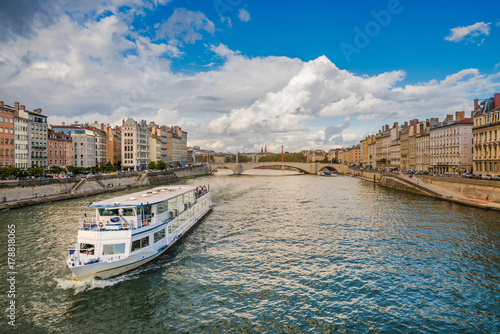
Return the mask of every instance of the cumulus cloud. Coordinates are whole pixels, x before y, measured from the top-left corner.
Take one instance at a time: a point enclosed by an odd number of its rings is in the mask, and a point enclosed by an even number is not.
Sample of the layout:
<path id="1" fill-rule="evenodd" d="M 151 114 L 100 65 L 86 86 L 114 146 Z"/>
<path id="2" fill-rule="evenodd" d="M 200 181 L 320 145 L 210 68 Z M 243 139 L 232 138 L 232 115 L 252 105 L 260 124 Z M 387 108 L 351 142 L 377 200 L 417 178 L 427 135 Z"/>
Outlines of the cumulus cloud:
<path id="1" fill-rule="evenodd" d="M 474 41 L 474 38 L 481 35 L 485 35 L 488 36 L 490 32 L 491 28 L 488 26 L 492 23 L 477 22 L 477 23 L 467 26 L 463 26 L 450 29 L 451 32 L 449 36 L 445 37 L 444 39 L 451 42 L 458 42 L 463 40 L 467 37 L 468 41 Z M 483 43 L 481 41 L 479 44 Z"/>
<path id="2" fill-rule="evenodd" d="M 199 31 L 205 31 L 209 33 L 215 33 L 215 27 L 213 23 L 201 12 L 195 12 L 187 10 L 183 8 L 176 8 L 173 14 L 167 21 L 162 23 L 157 30 L 156 35 L 158 39 L 168 38 L 171 44 L 176 44 L 179 40 L 183 42 L 191 44 L 202 39 L 202 35 Z"/>
<path id="3" fill-rule="evenodd" d="M 243 9 L 240 9 L 238 13 L 238 17 L 239 17 L 241 21 L 246 22 L 250 21 L 250 15 L 247 10 Z"/>
<path id="4" fill-rule="evenodd" d="M 359 76 L 338 68 L 324 56 L 304 64 L 301 68 L 280 91 L 268 93 L 247 107 L 233 109 L 228 113 L 210 120 L 206 131 L 215 136 L 230 138 L 253 138 L 257 141 L 263 141 L 262 134 L 271 135 L 274 141 L 281 140 L 285 144 L 296 149 L 306 147 L 314 148 L 323 143 L 325 149 L 332 145 L 340 145 L 352 144 L 362 139 L 369 129 L 375 130 L 384 124 L 396 121 L 402 122 L 414 118 L 442 117 L 457 110 L 471 110 L 472 104 L 467 98 L 481 90 L 491 89 L 493 77 L 486 77 L 474 69 L 467 69 L 451 75 L 440 81 L 435 80 L 415 85 L 400 86 L 400 82 L 406 78 L 403 71 L 386 72 L 375 76 Z M 329 124 L 326 129 L 317 123 Z"/>
<path id="5" fill-rule="evenodd" d="M 182 44 L 196 42 L 201 35 L 214 32 L 210 21 L 201 13 L 178 9 L 160 28 L 166 39 L 154 40 L 131 29 L 130 18 L 141 10 L 138 0 L 109 0 L 97 9 L 84 2 L 67 3 L 80 19 L 62 13 L 49 24 L 41 25 L 33 35 L 6 39 L 0 49 L 0 73 L 4 79 L 0 83 L 3 100 L 8 104 L 18 101 L 29 109 L 41 107 L 52 124 L 96 121 L 118 125 L 122 118 L 132 117 L 167 125 L 178 124 L 188 131 L 188 143 L 222 151 L 258 151 L 263 144 L 275 152 L 284 144 L 287 151 L 352 145 L 368 131 L 377 129 L 383 124 L 415 118 L 440 117 L 457 110 L 471 110 L 471 99 L 481 94 L 492 94 L 498 76 L 484 76 L 475 69 L 465 69 L 443 79 L 412 85 L 404 85 L 405 71 L 391 71 L 372 76 L 358 75 L 339 68 L 324 56 L 308 62 L 293 58 L 269 56 L 249 58 L 221 43 L 206 45 L 206 52 L 222 58 L 221 66 L 192 74 L 174 73 L 170 68 L 172 58 L 182 57 Z M 132 7 L 132 12 L 117 10 L 123 3 Z M 165 1 L 150 0 L 150 6 L 163 5 Z"/>

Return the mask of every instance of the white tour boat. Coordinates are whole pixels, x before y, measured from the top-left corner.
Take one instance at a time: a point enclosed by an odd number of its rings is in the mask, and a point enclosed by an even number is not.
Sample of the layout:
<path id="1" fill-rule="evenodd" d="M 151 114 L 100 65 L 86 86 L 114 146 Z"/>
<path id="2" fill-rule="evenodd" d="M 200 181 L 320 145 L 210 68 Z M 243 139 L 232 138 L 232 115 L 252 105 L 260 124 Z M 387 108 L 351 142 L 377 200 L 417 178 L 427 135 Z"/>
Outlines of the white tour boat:
<path id="1" fill-rule="evenodd" d="M 88 204 L 96 209 L 95 217 L 86 217 L 80 220 L 77 243 L 75 249 L 70 250 L 67 264 L 77 278 L 83 282 L 94 277 L 104 279 L 115 276 L 138 267 L 156 258 L 164 252 L 201 219 L 212 207 L 210 192 L 204 187 L 182 186 L 165 186 Z"/>

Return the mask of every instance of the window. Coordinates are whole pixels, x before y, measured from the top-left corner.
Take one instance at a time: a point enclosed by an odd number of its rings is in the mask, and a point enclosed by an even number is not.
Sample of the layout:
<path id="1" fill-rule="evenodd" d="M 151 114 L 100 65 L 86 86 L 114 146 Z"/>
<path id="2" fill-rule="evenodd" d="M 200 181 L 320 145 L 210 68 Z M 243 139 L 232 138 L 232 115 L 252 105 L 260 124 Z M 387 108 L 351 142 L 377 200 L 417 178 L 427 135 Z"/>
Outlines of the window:
<path id="1" fill-rule="evenodd" d="M 133 252 L 136 250 L 149 246 L 149 236 L 136 240 L 132 242 L 131 252 Z"/>
<path id="2" fill-rule="evenodd" d="M 168 211 L 168 203 L 169 202 L 165 201 L 160 203 L 157 205 L 157 213 L 158 215 L 167 211 Z"/>
<path id="3" fill-rule="evenodd" d="M 155 233 L 154 234 L 154 243 L 155 243 L 165 238 L 165 229 L 161 229 L 161 230 Z"/>
<path id="4" fill-rule="evenodd" d="M 119 216 L 119 210 L 123 210 L 123 212 L 122 216 L 135 216 L 135 212 L 133 208 L 126 208 L 118 209 L 120 208 L 113 209 L 99 208 L 98 211 L 100 216 Z"/>
<path id="5" fill-rule="evenodd" d="M 101 255 L 108 255 L 121 254 L 125 253 L 125 243 L 120 243 L 118 244 L 104 244 L 103 247 L 103 254 Z"/>
<path id="6" fill-rule="evenodd" d="M 80 253 L 87 253 L 88 251 L 88 255 L 94 255 L 95 245 L 93 244 L 81 243 L 80 246 Z"/>

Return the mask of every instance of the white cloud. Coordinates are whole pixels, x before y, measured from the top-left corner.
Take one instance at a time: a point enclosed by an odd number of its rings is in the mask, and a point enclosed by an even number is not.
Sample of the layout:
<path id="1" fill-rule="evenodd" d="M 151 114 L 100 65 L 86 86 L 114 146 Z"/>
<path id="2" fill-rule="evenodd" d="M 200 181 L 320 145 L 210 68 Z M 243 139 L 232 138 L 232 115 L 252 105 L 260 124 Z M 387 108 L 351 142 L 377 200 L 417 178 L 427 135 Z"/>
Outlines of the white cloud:
<path id="1" fill-rule="evenodd" d="M 221 57 L 226 58 L 240 53 L 241 52 L 237 51 L 236 52 L 231 50 L 225 45 L 221 43 L 220 42 L 218 46 L 216 46 L 211 44 L 209 49 Z"/>
<path id="2" fill-rule="evenodd" d="M 461 41 L 468 36 L 468 40 L 473 41 L 475 36 L 476 37 L 483 34 L 487 36 L 489 35 L 491 29 L 489 26 L 491 23 L 478 22 L 469 26 L 463 26 L 450 29 L 451 32 L 449 36 L 445 37 L 444 39 L 451 42 L 457 42 Z M 481 44 L 482 42 L 478 43 Z"/>
<path id="3" fill-rule="evenodd" d="M 51 25 L 39 29 L 38 33 L 30 38 L 13 38 L 6 41 L 0 49 L 0 89 L 4 103 L 11 104 L 17 101 L 31 109 L 41 107 L 52 124 L 96 121 L 118 125 L 122 118 L 133 117 L 167 125 L 178 124 L 188 131 L 189 144 L 225 151 L 229 149 L 244 151 L 258 150 L 262 144 L 275 151 L 283 145 L 290 151 L 306 148 L 328 148 L 334 145 L 352 145 L 368 131 L 375 131 L 383 124 L 415 118 L 440 117 L 457 110 L 470 110 L 473 104 L 468 100 L 478 95 L 495 91 L 494 81 L 499 77 L 481 75 L 476 69 L 467 69 L 451 75 L 440 81 L 432 80 L 422 84 L 401 86 L 406 74 L 402 71 L 392 71 L 373 76 L 357 75 L 339 68 L 324 56 L 309 62 L 285 57 L 263 57 L 249 58 L 221 43 L 206 46 L 207 50 L 223 58 L 223 64 L 215 69 L 192 74 L 173 73 L 170 69 L 170 58 L 183 56 L 179 45 L 154 41 L 131 30 L 128 13 L 125 18 L 118 11 L 105 17 L 76 22 L 64 14 Z M 165 37 L 169 34 L 181 44 L 197 40 L 189 34 L 210 33 L 210 23 L 194 11 L 182 18 L 178 11 L 176 20 L 183 28 L 168 30 L 164 25 Z M 186 32 L 186 22 L 197 22 Z"/>
<path id="4" fill-rule="evenodd" d="M 201 12 L 195 12 L 187 10 L 183 8 L 176 8 L 173 13 L 167 21 L 161 24 L 156 33 L 158 39 L 168 38 L 170 43 L 175 45 L 180 40 L 183 42 L 191 44 L 202 39 L 201 31 L 203 30 L 209 33 L 215 33 L 215 27 L 213 23 Z"/>
<path id="5" fill-rule="evenodd" d="M 494 66 L 494 69 L 496 69 L 500 68 L 500 62 L 498 63 Z"/>
<path id="6" fill-rule="evenodd" d="M 242 9 L 239 10 L 238 17 L 239 17 L 241 21 L 246 22 L 250 21 L 250 15 L 247 10 L 246 10 L 242 8 Z"/>

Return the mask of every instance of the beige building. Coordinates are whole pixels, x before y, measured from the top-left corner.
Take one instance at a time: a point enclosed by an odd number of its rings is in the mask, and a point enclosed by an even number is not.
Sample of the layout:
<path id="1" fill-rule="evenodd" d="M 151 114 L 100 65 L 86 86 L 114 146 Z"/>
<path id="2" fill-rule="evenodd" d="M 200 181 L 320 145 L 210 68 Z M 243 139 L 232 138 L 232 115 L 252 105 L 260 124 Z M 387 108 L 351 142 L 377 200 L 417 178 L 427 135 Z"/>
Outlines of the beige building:
<path id="1" fill-rule="evenodd" d="M 371 165 L 373 169 L 374 168 L 377 166 L 375 166 L 376 160 L 376 138 L 374 137 L 372 137 L 372 141 L 368 143 L 368 165 Z"/>
<path id="2" fill-rule="evenodd" d="M 418 120 L 414 119 L 409 122 L 408 144 L 408 169 L 412 170 L 416 170 L 416 137 L 419 133 Z"/>
<path id="3" fill-rule="evenodd" d="M 425 132 L 419 133 L 416 137 L 416 171 L 424 171 L 428 172 L 430 164 L 430 135 L 428 131 L 423 131 Z"/>
<path id="4" fill-rule="evenodd" d="M 465 112 L 456 112 L 456 119 L 453 121 L 453 115 L 448 115 L 443 122 L 431 127 L 430 134 L 430 171 L 434 173 L 454 173 L 459 174 L 463 172 L 469 172 L 472 168 L 472 133 L 473 123 L 470 118 L 465 118 Z"/>
<path id="5" fill-rule="evenodd" d="M 182 131 L 181 127 L 177 126 L 173 126 L 168 129 L 167 136 L 167 163 L 173 166 L 187 164 L 187 132 Z"/>
<path id="6" fill-rule="evenodd" d="M 19 109 L 15 111 L 14 122 L 14 126 L 15 162 L 15 167 L 25 169 L 30 167 L 29 162 L 29 142 L 28 121 L 29 117 L 28 113 L 25 109 L 25 106 L 21 105 Z"/>
<path id="7" fill-rule="evenodd" d="M 122 157 L 122 169 L 139 171 L 147 169 L 150 158 L 149 134 L 150 132 L 144 120 L 138 123 L 132 118 L 128 118 L 127 121 L 123 120 L 121 128 L 122 138 L 121 149 Z"/>
<path id="8" fill-rule="evenodd" d="M 379 129 L 379 133 L 375 135 L 376 145 L 376 152 L 375 167 L 380 168 L 384 168 L 390 166 L 390 149 L 389 149 L 391 142 L 391 132 L 388 125 L 384 125 L 380 131 Z"/>
<path id="9" fill-rule="evenodd" d="M 390 140 L 391 140 L 389 149 L 390 159 L 390 167 L 395 167 L 399 168 L 400 166 L 401 155 L 400 146 L 400 128 L 398 123 L 396 122 L 393 126 L 390 132 Z"/>
<path id="10" fill-rule="evenodd" d="M 500 175 L 500 94 L 496 93 L 493 98 L 483 101 L 479 106 L 476 98 L 475 102 L 473 116 L 474 159 L 473 168 L 474 174 L 483 174 Z"/>
<path id="11" fill-rule="evenodd" d="M 405 170 L 409 169 L 410 164 L 409 163 L 409 134 L 410 128 L 408 124 L 408 122 L 405 122 L 401 129 L 400 134 L 400 166 L 401 170 Z"/>
<path id="12" fill-rule="evenodd" d="M 73 161 L 72 165 L 76 167 L 92 167 L 96 166 L 96 139 L 94 131 L 88 129 L 84 129 L 82 126 L 75 122 L 72 126 L 66 126 L 65 124 L 52 126 L 54 131 L 69 134 L 73 140 Z"/>

